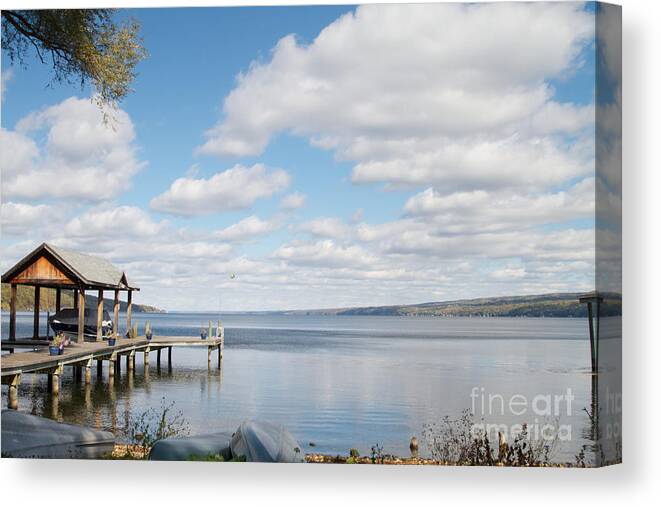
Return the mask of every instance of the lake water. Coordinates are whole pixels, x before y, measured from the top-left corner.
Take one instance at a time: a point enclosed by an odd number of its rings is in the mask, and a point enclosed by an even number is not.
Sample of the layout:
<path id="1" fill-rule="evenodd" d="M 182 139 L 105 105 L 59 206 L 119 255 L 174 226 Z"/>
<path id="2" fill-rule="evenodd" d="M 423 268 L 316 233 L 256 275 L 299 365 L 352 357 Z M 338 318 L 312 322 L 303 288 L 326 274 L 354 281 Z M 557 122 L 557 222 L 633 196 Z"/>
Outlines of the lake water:
<path id="1" fill-rule="evenodd" d="M 65 371 L 59 399 L 53 399 L 48 392 L 45 376 L 24 375 L 19 392 L 19 409 L 55 419 L 123 431 L 131 414 L 138 414 L 150 407 L 159 407 L 162 399 L 172 402 L 188 419 L 193 435 L 236 428 L 242 420 L 253 418 L 283 423 L 308 452 L 347 453 L 352 446 L 369 455 L 371 445 L 380 444 L 387 453 L 409 455 L 409 440 L 414 434 L 420 439 L 425 424 L 438 422 L 445 416 L 458 417 L 464 409 L 473 410 L 487 421 L 509 425 L 523 423 L 543 425 L 545 417 L 538 417 L 530 402 L 538 395 L 563 396 L 569 388 L 573 399 L 551 416 L 555 424 L 571 428 L 571 438 L 561 441 L 554 457 L 558 461 L 571 460 L 586 441 L 589 420 L 583 409 L 589 407 L 591 396 L 590 356 L 586 319 L 450 318 L 347 316 L 221 315 L 226 331 L 226 345 L 221 370 L 207 370 L 206 349 L 173 349 L 173 370 L 157 369 L 154 354 L 146 376 L 140 353 L 137 357 L 135 374 L 129 379 L 123 363 L 121 376 L 110 389 L 106 381 L 97 383 L 94 371 L 91 387 L 72 382 L 70 368 Z M 133 316 L 143 330 L 145 319 L 151 320 L 155 335 L 198 335 L 202 323 L 219 317 L 215 314 L 168 313 Z M 31 335 L 32 314 L 17 315 L 17 336 Z M 528 404 L 524 415 L 514 415 L 508 405 L 513 396 L 524 397 Z M 3 314 L 2 330 L 5 337 L 7 322 Z M 6 386 L 3 386 L 3 406 L 6 406 Z M 489 395 L 493 402 L 489 411 Z"/>

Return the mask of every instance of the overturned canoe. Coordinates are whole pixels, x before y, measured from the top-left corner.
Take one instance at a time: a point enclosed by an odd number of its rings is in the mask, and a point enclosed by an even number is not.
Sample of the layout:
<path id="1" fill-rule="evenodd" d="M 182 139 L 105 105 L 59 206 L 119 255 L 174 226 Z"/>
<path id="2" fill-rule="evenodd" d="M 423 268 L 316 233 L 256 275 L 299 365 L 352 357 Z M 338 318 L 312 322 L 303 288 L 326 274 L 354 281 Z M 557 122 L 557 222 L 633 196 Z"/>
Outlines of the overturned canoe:
<path id="1" fill-rule="evenodd" d="M 114 435 L 109 432 L 95 430 L 82 426 L 58 422 L 37 416 L 12 410 L 1 410 L 1 449 L 3 457 L 28 458 L 56 458 L 77 459 L 84 458 L 91 459 L 104 457 L 112 452 L 115 441 Z"/>
<path id="2" fill-rule="evenodd" d="M 183 461 L 200 459 L 204 459 L 211 456 L 222 456 L 222 458 L 229 461 L 231 459 L 230 440 L 232 436 L 232 432 L 222 432 L 220 433 L 188 437 L 163 439 L 155 443 L 150 452 L 149 456 L 149 460 L 167 461 Z"/>
<path id="3" fill-rule="evenodd" d="M 252 421 L 244 421 L 235 432 L 223 432 L 207 435 L 179 438 L 173 438 L 160 440 L 153 446 L 149 456 L 150 460 L 180 461 L 201 459 L 203 460 L 211 456 L 220 456 L 225 460 L 237 460 L 253 462 L 268 462 L 297 463 L 304 462 L 304 456 L 297 442 L 284 426 L 264 422 Z"/>
<path id="4" fill-rule="evenodd" d="M 245 457 L 246 462 L 266 462 L 297 463 L 304 462 L 304 456 L 298 443 L 283 425 L 257 421 L 244 421 L 239 427 L 232 437 L 230 444 L 230 448 L 233 458 Z"/>

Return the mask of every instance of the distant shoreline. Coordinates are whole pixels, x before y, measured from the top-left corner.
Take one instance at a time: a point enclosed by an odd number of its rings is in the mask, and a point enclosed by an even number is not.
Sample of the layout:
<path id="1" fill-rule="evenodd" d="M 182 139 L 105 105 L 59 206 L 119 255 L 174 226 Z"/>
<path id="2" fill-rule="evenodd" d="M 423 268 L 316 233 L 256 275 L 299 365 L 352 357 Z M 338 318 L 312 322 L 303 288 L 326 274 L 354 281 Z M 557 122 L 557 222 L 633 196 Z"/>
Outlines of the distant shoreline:
<path id="1" fill-rule="evenodd" d="M 228 315 L 281 315 L 304 316 L 372 316 L 445 317 L 518 317 L 541 318 L 587 318 L 587 306 L 580 303 L 577 298 L 585 293 L 554 293 L 537 295 L 492 297 L 401 305 L 351 307 L 316 309 L 290 310 L 240 311 L 219 312 L 217 310 L 195 311 L 189 313 L 224 313 Z M 605 294 L 605 299 L 601 306 L 600 315 L 605 316 L 621 315 L 621 296 L 616 294 Z"/>

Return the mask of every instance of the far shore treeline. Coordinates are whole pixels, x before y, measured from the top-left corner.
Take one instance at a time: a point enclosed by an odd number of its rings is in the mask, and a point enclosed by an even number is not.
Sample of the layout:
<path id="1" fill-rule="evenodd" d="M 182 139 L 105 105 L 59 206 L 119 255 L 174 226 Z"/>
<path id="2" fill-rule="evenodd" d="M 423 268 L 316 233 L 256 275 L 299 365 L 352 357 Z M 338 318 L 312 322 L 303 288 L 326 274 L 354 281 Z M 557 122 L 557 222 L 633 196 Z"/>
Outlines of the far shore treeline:
<path id="1" fill-rule="evenodd" d="M 275 312 L 274 313 L 298 315 L 362 315 L 385 316 L 424 316 L 449 317 L 587 317 L 587 305 L 579 303 L 578 298 L 584 293 L 553 293 L 540 295 L 495 297 L 404 305 L 381 306 Z M 603 294 L 604 300 L 601 306 L 600 315 L 605 316 L 621 315 L 621 294 Z"/>
<path id="2" fill-rule="evenodd" d="M 25 286 L 17 286 L 16 306 L 17 311 L 32 311 L 34 308 L 34 288 L 30 286 Z M 40 294 L 40 307 L 41 311 L 55 311 L 55 289 L 42 288 Z M 2 311 L 9 311 L 10 301 L 10 285 L 2 283 Z M 160 309 L 152 306 L 133 303 L 132 310 L 139 313 L 146 313 L 163 312 Z M 73 297 L 71 291 L 67 290 L 63 290 L 61 294 L 61 308 L 69 308 L 73 307 Z M 96 308 L 97 300 L 97 295 L 86 294 L 85 301 L 88 308 Z M 104 298 L 104 308 L 109 311 L 112 311 L 114 302 L 112 299 Z M 126 311 L 127 305 L 126 301 L 120 301 L 120 311 Z"/>

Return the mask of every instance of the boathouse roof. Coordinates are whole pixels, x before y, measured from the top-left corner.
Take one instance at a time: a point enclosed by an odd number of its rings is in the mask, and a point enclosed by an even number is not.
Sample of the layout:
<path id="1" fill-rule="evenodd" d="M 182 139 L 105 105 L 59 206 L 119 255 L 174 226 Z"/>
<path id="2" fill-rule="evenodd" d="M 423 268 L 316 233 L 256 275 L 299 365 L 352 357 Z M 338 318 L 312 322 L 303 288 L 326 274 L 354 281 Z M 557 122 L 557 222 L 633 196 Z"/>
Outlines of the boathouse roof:
<path id="1" fill-rule="evenodd" d="M 43 243 L 23 258 L 15 265 L 2 275 L 2 282 L 26 285 L 61 287 L 72 287 L 96 289 L 104 289 L 140 290 L 136 287 L 131 287 L 128 283 L 125 273 L 104 258 L 66 249 L 47 243 Z"/>

